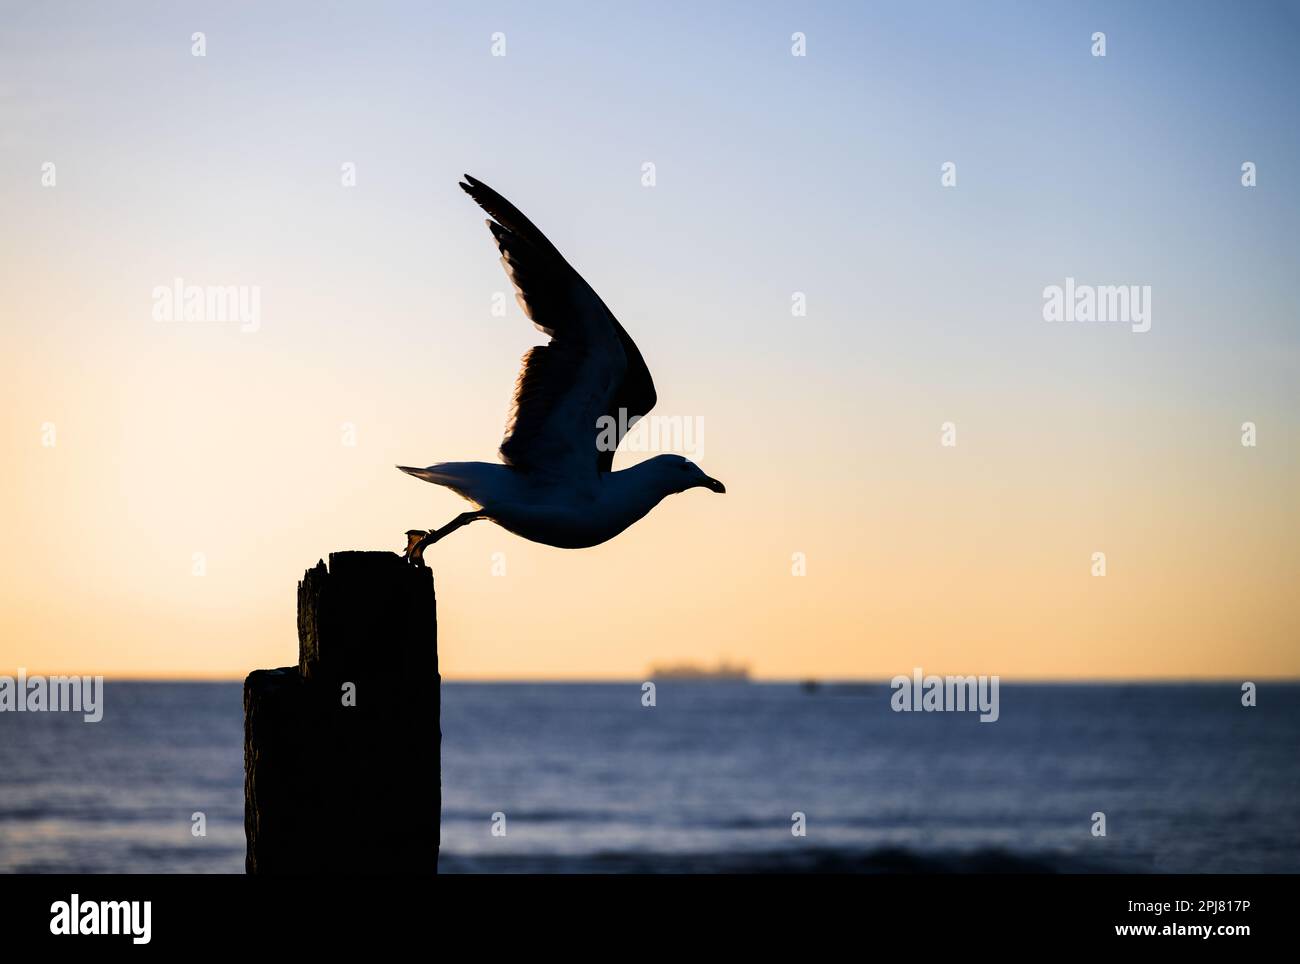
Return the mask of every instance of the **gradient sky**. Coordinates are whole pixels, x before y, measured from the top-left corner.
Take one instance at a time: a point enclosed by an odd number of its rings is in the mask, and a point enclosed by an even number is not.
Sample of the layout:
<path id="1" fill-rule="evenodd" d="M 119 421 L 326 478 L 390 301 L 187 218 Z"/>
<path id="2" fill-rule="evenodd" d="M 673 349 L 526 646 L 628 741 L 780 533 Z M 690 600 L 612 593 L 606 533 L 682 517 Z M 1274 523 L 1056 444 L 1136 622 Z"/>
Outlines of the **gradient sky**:
<path id="1" fill-rule="evenodd" d="M 596 288 L 638 342 L 659 385 L 659 413 L 703 420 L 702 464 L 729 492 L 676 495 L 612 543 L 576 553 L 531 545 L 487 523 L 468 527 L 432 550 L 446 678 L 640 678 L 652 661 L 742 659 L 761 677 L 887 677 L 913 668 L 1022 678 L 1261 677 L 1300 675 L 1300 343 L 1296 269 L 1300 261 L 1300 15 L 1295 4 L 694 4 L 560 5 L 4 3 L 0 42 L 0 426 L 6 530 L 0 561 L 0 670 L 229 677 L 295 661 L 295 581 L 330 550 L 400 547 L 405 528 L 443 524 L 466 506 L 453 495 L 397 473 L 393 465 L 495 457 L 521 353 L 542 339 L 511 301 L 505 318 L 490 314 L 492 295 L 508 288 L 480 213 L 455 186 L 462 170 L 479 176 L 522 207 Z M 1153 329 L 1045 323 L 1041 291 L 1065 280 L 1152 286 Z M 179 277 L 195 285 L 261 285 L 261 328 L 152 320 L 152 290 Z M 1258 447 L 1240 445 L 1241 422 L 1258 424 Z M 1090 55 L 1092 32 L 1107 32 L 1107 57 Z M 1240 185 L 1242 162 L 1258 165 L 1258 187 Z M 790 56 L 792 32 L 807 34 L 807 57 Z M 957 424 L 957 447 L 940 446 L 942 422 Z M 943 162 L 957 164 L 957 187 L 940 187 Z M 340 186 L 342 163 L 356 163 L 357 187 Z M 807 293 L 807 317 L 791 317 L 794 291 Z M 191 56 L 192 32 L 206 33 L 207 57 Z M 1107 576 L 1090 575 L 1094 551 L 1107 553 Z M 506 33 L 506 57 L 490 56 L 495 31 Z M 656 164 L 657 186 L 641 186 L 643 162 Z M 793 553 L 806 553 L 807 576 L 791 576 Z M 56 164 L 57 186 L 41 186 L 44 163 Z"/>

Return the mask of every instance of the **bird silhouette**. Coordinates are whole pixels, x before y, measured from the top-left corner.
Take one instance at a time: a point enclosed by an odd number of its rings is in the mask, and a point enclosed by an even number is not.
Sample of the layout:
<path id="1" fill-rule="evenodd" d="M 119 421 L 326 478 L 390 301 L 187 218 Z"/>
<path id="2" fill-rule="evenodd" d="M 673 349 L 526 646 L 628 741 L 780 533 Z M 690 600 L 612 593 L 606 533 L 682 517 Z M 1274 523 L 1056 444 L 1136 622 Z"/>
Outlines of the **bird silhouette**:
<path id="1" fill-rule="evenodd" d="M 459 186 L 491 216 L 487 222 L 523 312 L 551 341 L 528 350 L 516 385 L 513 408 L 499 452 L 501 463 L 441 462 L 422 468 L 398 465 L 402 472 L 450 489 L 478 507 L 408 545 L 408 558 L 417 558 L 424 548 L 469 523 L 485 518 L 528 540 L 562 548 L 584 548 L 608 541 L 647 514 L 666 496 L 700 486 L 721 494 L 726 487 L 680 454 L 662 454 L 616 472 L 612 467 L 614 452 L 629 428 L 652 409 L 657 399 L 652 378 L 637 346 L 597 294 L 568 263 L 553 244 L 516 207 L 484 183 L 468 175 Z"/>

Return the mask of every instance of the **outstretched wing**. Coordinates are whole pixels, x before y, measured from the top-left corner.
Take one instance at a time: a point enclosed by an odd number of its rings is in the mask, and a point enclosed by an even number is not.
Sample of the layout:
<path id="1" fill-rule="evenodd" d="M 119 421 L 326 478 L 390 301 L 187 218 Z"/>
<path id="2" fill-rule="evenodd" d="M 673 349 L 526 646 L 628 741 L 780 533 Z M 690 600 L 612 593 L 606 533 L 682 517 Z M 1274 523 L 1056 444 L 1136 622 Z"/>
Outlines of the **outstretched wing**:
<path id="1" fill-rule="evenodd" d="M 605 304 L 540 231 L 508 201 L 482 182 L 468 175 L 460 186 L 494 219 L 487 222 L 500 251 L 502 263 L 515 288 L 518 303 L 537 328 L 551 337 L 548 345 L 535 347 L 525 354 L 504 439 L 499 449 L 503 462 L 520 469 L 577 478 L 611 470 L 614 451 L 628 426 L 649 412 L 657 400 L 654 385 L 639 350 Z M 599 433 L 598 424 L 605 415 L 613 419 L 614 432 Z M 614 444 L 597 445 L 602 437 Z"/>

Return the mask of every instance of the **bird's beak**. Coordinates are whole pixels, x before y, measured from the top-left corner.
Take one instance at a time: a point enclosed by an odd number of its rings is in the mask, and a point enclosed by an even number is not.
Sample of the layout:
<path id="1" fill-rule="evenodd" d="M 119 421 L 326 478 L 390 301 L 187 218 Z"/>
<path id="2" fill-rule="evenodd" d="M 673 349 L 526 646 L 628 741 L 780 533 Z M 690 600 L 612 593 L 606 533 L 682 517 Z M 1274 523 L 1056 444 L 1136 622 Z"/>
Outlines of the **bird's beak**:
<path id="1" fill-rule="evenodd" d="M 707 478 L 706 485 L 710 490 L 716 493 L 725 493 L 726 491 L 725 485 L 719 480 L 711 478 Z"/>

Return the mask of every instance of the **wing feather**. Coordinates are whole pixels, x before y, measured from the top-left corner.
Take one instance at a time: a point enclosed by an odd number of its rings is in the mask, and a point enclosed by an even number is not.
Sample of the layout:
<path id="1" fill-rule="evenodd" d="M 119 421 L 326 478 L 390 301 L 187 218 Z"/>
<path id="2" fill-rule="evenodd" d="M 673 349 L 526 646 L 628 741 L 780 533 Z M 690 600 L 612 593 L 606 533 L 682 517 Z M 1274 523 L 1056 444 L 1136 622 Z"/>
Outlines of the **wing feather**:
<path id="1" fill-rule="evenodd" d="M 551 340 L 548 345 L 535 347 L 525 354 L 500 455 L 506 463 L 520 469 L 577 477 L 611 470 L 614 451 L 597 448 L 598 419 L 609 415 L 620 429 L 648 413 L 657 400 L 653 382 L 638 348 L 600 298 L 563 257 L 556 247 L 512 204 L 481 181 L 467 175 L 460 186 L 494 219 L 487 221 L 522 310 Z"/>

